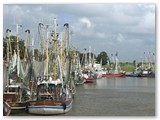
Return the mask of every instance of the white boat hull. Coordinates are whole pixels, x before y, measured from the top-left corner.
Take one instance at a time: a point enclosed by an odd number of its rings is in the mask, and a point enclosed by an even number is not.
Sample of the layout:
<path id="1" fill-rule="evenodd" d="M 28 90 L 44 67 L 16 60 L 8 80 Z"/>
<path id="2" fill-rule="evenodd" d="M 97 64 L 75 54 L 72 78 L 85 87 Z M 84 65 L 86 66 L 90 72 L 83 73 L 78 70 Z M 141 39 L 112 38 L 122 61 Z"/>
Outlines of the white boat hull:
<path id="1" fill-rule="evenodd" d="M 28 106 L 28 112 L 32 114 L 37 114 L 46 115 L 61 114 L 68 112 L 72 107 L 72 102 L 67 106 L 66 106 L 65 110 L 63 106 L 44 106 L 46 105 L 40 106 Z"/>

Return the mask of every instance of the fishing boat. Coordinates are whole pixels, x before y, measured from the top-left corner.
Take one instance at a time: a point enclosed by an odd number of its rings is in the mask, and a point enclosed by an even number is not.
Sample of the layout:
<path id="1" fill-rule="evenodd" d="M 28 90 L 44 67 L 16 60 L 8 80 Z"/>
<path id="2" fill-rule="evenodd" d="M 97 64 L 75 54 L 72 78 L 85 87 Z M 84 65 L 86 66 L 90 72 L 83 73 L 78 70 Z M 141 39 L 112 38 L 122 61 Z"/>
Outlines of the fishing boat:
<path id="1" fill-rule="evenodd" d="M 71 64 L 70 57 L 65 54 L 67 57 L 63 58 L 66 60 L 65 71 L 62 65 L 62 61 L 63 63 L 61 52 L 62 47 L 58 48 L 60 45 L 58 47 L 56 29 L 55 27 L 54 33 L 54 37 L 53 50 L 54 56 L 52 60 L 51 55 L 49 55 L 48 47 L 49 35 L 47 38 L 46 45 L 45 47 L 43 43 L 43 48 L 46 48 L 46 53 L 44 56 L 44 60 L 42 61 L 38 61 L 34 60 L 33 63 L 34 78 L 36 78 L 36 92 L 35 90 L 36 95 L 31 98 L 35 98 L 30 101 L 28 107 L 28 112 L 32 114 L 46 115 L 50 115 L 66 113 L 67 112 L 72 108 L 73 98 L 72 80 L 70 79 L 71 71 L 70 73 L 71 67 L 70 69 Z M 62 72 L 62 68 L 66 73 L 64 77 L 62 73 Z M 56 19 L 54 19 L 54 24 L 56 27 Z M 47 36 L 49 33 L 48 32 L 47 30 Z M 69 54 L 69 52 L 66 53 Z M 46 60 L 45 58 L 46 55 Z"/>
<path id="2" fill-rule="evenodd" d="M 84 49 L 85 51 L 84 55 L 83 53 L 82 62 L 84 58 L 84 64 L 81 66 L 83 66 L 82 69 L 82 76 L 84 79 L 86 84 L 87 83 L 92 83 L 96 80 L 97 76 L 94 71 L 93 64 L 93 62 L 91 58 L 91 47 L 89 47 L 89 56 L 87 60 L 87 50 L 86 52 L 87 49 L 86 48 Z"/>
<path id="3" fill-rule="evenodd" d="M 151 54 L 149 51 L 148 60 L 145 54 L 145 51 L 144 53 L 144 58 L 142 60 L 141 72 L 140 77 L 155 77 L 155 70 L 154 63 L 152 61 Z"/>
<path id="4" fill-rule="evenodd" d="M 121 73 L 117 72 L 119 73 L 115 73 L 111 72 L 113 73 L 108 73 L 101 75 L 104 77 L 121 77 L 125 76 L 125 72 L 123 73 L 124 72 Z"/>
<path id="5" fill-rule="evenodd" d="M 80 61 L 79 55 L 80 54 L 76 53 L 76 49 L 77 48 L 73 47 L 72 54 L 72 71 L 73 77 L 75 84 L 76 85 L 80 85 L 84 84 L 85 80 L 82 76 L 81 66 Z"/>
<path id="6" fill-rule="evenodd" d="M 7 104 L 9 103 L 3 100 L 3 116 L 9 116 L 11 112 L 11 108 L 9 104 Z M 6 86 L 6 80 L 8 76 L 7 73 L 7 69 L 6 65 L 3 64 L 3 94 L 4 94 Z"/>
<path id="7" fill-rule="evenodd" d="M 133 77 L 138 77 L 140 75 L 136 73 L 131 73 L 128 75 L 126 76 Z"/>
<path id="8" fill-rule="evenodd" d="M 147 68 L 145 70 L 144 68 L 139 76 L 140 77 L 155 77 L 155 74 L 151 69 Z"/>
<path id="9" fill-rule="evenodd" d="M 29 73 L 29 62 L 27 59 L 26 62 L 27 63 L 25 69 L 24 68 L 22 65 L 22 61 L 20 59 L 19 48 L 19 44 L 17 44 L 17 55 L 15 51 L 14 50 L 14 54 L 12 58 L 12 47 L 10 43 L 10 36 L 8 35 L 8 46 L 7 59 L 8 63 L 7 77 L 6 79 L 7 83 L 5 89 L 5 91 L 3 95 L 4 102 L 5 104 L 3 105 L 7 106 L 6 103 L 10 106 L 11 110 L 11 113 L 18 112 L 22 110 L 25 110 L 28 103 L 27 86 L 27 85 L 29 78 L 28 71 Z M 18 29 L 19 25 L 17 23 L 17 43 L 19 43 L 18 33 Z M 7 30 L 7 33 L 11 31 Z M 25 57 L 25 54 L 24 55 Z"/>
<path id="10" fill-rule="evenodd" d="M 138 72 L 139 70 L 138 71 L 134 71 L 134 72 L 127 75 L 127 76 L 132 77 L 140 77 L 141 76 L 141 72 Z M 140 70 L 140 71 L 141 71 L 142 70 Z"/>
<path id="11" fill-rule="evenodd" d="M 27 103 L 24 99 L 20 98 L 23 96 L 21 96 L 23 87 L 21 86 L 23 85 L 19 85 L 17 84 L 15 85 L 11 85 L 7 86 L 9 87 L 9 91 L 8 89 L 9 92 L 5 92 L 4 95 L 4 101 L 5 101 L 10 105 L 12 112 L 14 112 L 18 110 L 20 111 L 25 109 L 27 104 Z"/>
<path id="12" fill-rule="evenodd" d="M 59 79 L 53 81 L 51 77 L 49 77 L 49 81 L 47 82 L 46 83 L 46 78 L 41 79 L 41 78 L 39 79 L 37 89 L 37 100 L 35 101 L 31 101 L 29 102 L 28 111 L 29 113 L 36 114 L 47 115 L 60 114 L 68 112 L 72 107 L 72 101 L 73 103 L 72 95 L 69 89 L 66 85 L 64 88 L 63 83 L 64 82 Z"/>
<path id="13" fill-rule="evenodd" d="M 95 80 L 94 74 L 92 73 L 93 72 L 87 69 L 86 69 L 82 71 L 82 75 L 83 73 L 82 77 L 84 78 L 86 84 L 87 83 L 93 83 Z"/>
<path id="14" fill-rule="evenodd" d="M 96 72 L 97 79 L 102 78 L 102 72 L 103 74 L 101 64 L 94 64 L 95 74 Z"/>
<path id="15" fill-rule="evenodd" d="M 119 64 L 118 56 L 118 52 L 117 54 L 116 52 L 115 59 L 114 61 L 113 54 L 112 55 L 112 59 L 114 63 L 113 69 L 109 71 L 104 71 L 102 75 L 102 77 L 124 77 L 126 72 L 121 70 L 121 68 Z"/>
<path id="16" fill-rule="evenodd" d="M 141 73 L 141 69 L 139 64 L 136 63 L 136 61 L 134 61 L 134 71 L 125 75 L 128 77 L 139 77 Z"/>

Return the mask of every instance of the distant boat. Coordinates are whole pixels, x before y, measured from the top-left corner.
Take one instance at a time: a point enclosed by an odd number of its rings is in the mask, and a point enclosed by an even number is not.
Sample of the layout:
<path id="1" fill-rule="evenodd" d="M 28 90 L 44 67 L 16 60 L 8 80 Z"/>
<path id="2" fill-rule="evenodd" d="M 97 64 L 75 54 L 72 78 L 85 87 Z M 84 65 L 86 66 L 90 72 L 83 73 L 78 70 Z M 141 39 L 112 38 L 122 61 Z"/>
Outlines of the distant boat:
<path id="1" fill-rule="evenodd" d="M 121 70 L 118 59 L 118 53 L 116 53 L 115 58 L 115 60 L 113 58 L 113 54 L 112 57 L 113 61 L 115 61 L 114 64 L 113 70 L 107 71 L 103 71 L 102 77 L 124 77 L 126 73 L 125 71 L 121 71 Z M 118 70 L 118 68 L 119 68 L 119 69 Z"/>
<path id="2" fill-rule="evenodd" d="M 85 52 L 83 57 L 85 57 L 84 62 L 84 64 L 82 70 L 82 76 L 84 79 L 86 84 L 87 83 L 93 83 L 96 79 L 97 77 L 95 71 L 94 73 L 93 62 L 91 58 L 91 47 L 89 47 L 89 59 L 87 59 L 87 55 L 86 48 L 85 49 L 84 48 Z"/>
<path id="3" fill-rule="evenodd" d="M 155 77 L 155 66 L 154 63 L 156 62 L 152 62 L 151 55 L 151 54 L 149 51 L 148 60 L 145 54 L 145 51 L 144 53 L 144 61 L 142 58 L 142 63 L 140 77 Z"/>
<path id="4" fill-rule="evenodd" d="M 140 75 L 140 77 L 155 77 L 155 73 L 152 73 L 154 72 L 150 69 L 143 69 Z"/>
<path id="5" fill-rule="evenodd" d="M 134 66 L 135 68 L 133 72 L 125 76 L 132 77 L 140 77 L 141 71 L 141 67 L 140 69 L 139 63 L 137 66 L 136 62 L 135 60 Z"/>
<path id="6" fill-rule="evenodd" d="M 132 77 L 138 77 L 140 75 L 136 73 L 131 73 L 128 75 L 125 76 Z"/>
<path id="7" fill-rule="evenodd" d="M 101 75 L 104 77 L 124 77 L 125 76 L 125 72 L 123 73 L 108 73 Z"/>
<path id="8" fill-rule="evenodd" d="M 83 70 L 82 73 L 83 75 L 82 76 L 84 79 L 86 84 L 87 83 L 93 83 L 96 79 L 96 78 L 95 74 L 91 73 L 93 72 L 89 70 Z"/>
<path id="9" fill-rule="evenodd" d="M 102 78 L 102 74 L 103 72 L 101 66 L 101 64 L 94 64 L 95 74 L 96 72 L 97 79 Z"/>
<path id="10" fill-rule="evenodd" d="M 85 81 L 83 77 L 82 78 L 82 73 L 80 61 L 79 55 L 80 54 L 76 53 L 76 49 L 75 46 L 72 52 L 72 65 L 71 63 L 72 68 L 71 66 L 74 81 L 75 83 L 75 85 L 80 85 L 84 84 Z"/>

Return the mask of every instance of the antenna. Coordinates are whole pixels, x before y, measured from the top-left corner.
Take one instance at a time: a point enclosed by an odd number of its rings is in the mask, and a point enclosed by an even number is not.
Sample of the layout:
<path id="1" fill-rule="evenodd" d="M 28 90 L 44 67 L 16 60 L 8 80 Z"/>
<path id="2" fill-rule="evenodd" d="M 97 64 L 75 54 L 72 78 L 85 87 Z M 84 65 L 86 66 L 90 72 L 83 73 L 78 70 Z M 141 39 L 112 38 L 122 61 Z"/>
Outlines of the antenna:
<path id="1" fill-rule="evenodd" d="M 16 32 L 18 36 L 18 29 L 23 26 L 19 24 L 14 24 L 16 27 Z"/>

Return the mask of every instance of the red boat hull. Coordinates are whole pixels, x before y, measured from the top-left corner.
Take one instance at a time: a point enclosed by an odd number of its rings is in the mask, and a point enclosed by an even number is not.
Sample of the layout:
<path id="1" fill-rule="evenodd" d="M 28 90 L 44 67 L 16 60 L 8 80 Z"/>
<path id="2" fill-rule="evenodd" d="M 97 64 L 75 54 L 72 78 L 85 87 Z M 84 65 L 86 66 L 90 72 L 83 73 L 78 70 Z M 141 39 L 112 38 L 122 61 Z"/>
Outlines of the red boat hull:
<path id="1" fill-rule="evenodd" d="M 121 77 L 125 76 L 125 73 L 116 73 L 118 74 L 114 73 L 110 73 L 112 74 L 102 74 L 102 77 Z"/>
<path id="2" fill-rule="evenodd" d="M 91 78 L 85 78 L 85 83 L 93 83 L 95 81 Z"/>

